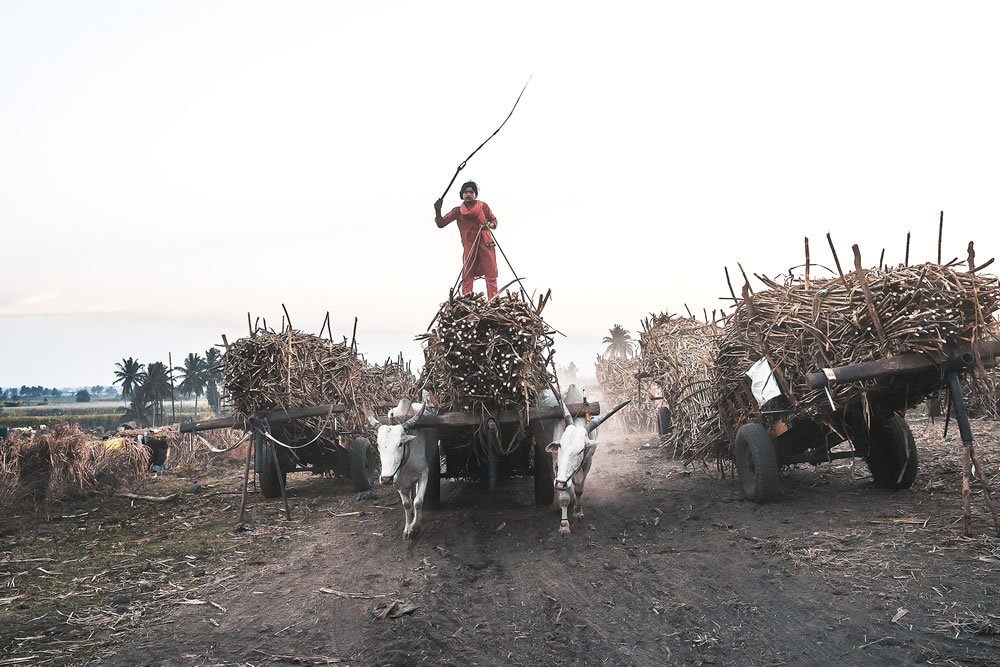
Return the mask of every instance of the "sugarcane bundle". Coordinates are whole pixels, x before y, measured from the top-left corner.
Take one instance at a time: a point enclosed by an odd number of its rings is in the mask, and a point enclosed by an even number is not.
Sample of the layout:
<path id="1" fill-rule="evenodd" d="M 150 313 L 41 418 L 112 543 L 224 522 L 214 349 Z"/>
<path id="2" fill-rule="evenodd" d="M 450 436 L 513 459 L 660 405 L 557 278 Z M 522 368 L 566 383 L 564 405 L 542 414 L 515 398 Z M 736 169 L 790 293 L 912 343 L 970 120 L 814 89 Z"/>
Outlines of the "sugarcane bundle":
<path id="1" fill-rule="evenodd" d="M 652 397 L 656 389 L 648 378 L 639 378 L 643 368 L 643 361 L 639 356 L 607 358 L 598 355 L 595 364 L 596 378 L 609 405 L 616 405 L 629 400 L 633 401 L 618 413 L 618 421 L 626 431 L 633 433 L 647 433 L 656 429 L 656 406 Z"/>
<path id="2" fill-rule="evenodd" d="M 397 360 L 387 359 L 384 364 L 366 364 L 363 372 L 366 384 L 370 389 L 370 396 L 378 403 L 394 403 L 403 398 L 414 400 L 416 392 L 416 377 L 411 371 L 409 363 L 404 361 L 401 354 Z"/>
<path id="3" fill-rule="evenodd" d="M 640 337 L 640 345 L 645 374 L 655 383 L 666 406 L 670 408 L 672 430 L 661 437 L 661 445 L 671 450 L 674 456 L 683 456 L 698 437 L 701 423 L 709 410 L 714 396 L 712 389 L 712 370 L 718 349 L 717 340 L 720 332 L 715 323 L 702 322 L 693 317 L 683 317 L 663 312 L 645 319 Z"/>
<path id="4" fill-rule="evenodd" d="M 439 411 L 518 408 L 526 409 L 533 404 L 536 394 L 550 385 L 553 380 L 549 367 L 553 355 L 551 331 L 540 315 L 549 295 L 535 304 L 512 292 L 487 300 L 482 294 L 470 293 L 459 296 L 452 294 L 441 307 L 429 332 L 416 338 L 424 343 L 425 364 L 418 385 L 422 389 L 430 391 Z"/>
<path id="5" fill-rule="evenodd" d="M 768 288 L 753 294 L 747 285 L 734 313 L 729 317 L 719 341 L 718 356 L 713 371 L 717 395 L 712 413 L 706 417 L 694 455 L 705 457 L 718 453 L 737 425 L 724 418 L 725 406 L 741 405 L 738 394 L 750 384 L 745 372 L 756 362 L 765 357 L 784 396 L 777 398 L 791 414 L 832 425 L 833 407 L 863 400 L 865 392 L 876 387 L 876 382 L 831 385 L 829 398 L 823 389 L 809 389 L 804 375 L 819 368 L 831 368 L 906 353 L 923 353 L 940 360 L 947 346 L 986 340 L 1000 299 L 997 277 L 955 268 L 955 263 L 886 267 L 864 270 L 855 245 L 856 271 L 839 277 L 819 280 L 791 276 L 780 282 L 758 275 Z M 906 404 L 912 406 L 926 398 L 923 394 L 906 395 Z M 749 417 L 743 409 L 740 422 Z"/>
<path id="6" fill-rule="evenodd" d="M 373 411 L 380 392 L 376 375 L 366 372 L 365 363 L 358 355 L 353 344 L 345 338 L 341 342 L 301 332 L 288 326 L 277 332 L 259 325 L 248 337 L 240 339 L 228 346 L 224 360 L 224 386 L 234 414 L 249 420 L 256 412 L 343 403 L 347 412 L 284 422 L 278 428 L 282 442 L 314 440 L 321 445 L 334 442 L 339 432 L 369 432 L 364 410 Z"/>

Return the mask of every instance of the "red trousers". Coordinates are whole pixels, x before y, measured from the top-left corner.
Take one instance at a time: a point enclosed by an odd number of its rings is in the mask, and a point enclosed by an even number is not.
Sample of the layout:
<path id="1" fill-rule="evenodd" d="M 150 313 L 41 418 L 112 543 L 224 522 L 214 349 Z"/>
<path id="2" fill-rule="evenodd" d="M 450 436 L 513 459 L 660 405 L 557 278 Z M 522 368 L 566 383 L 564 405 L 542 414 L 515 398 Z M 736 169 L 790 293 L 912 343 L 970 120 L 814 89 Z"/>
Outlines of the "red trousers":
<path id="1" fill-rule="evenodd" d="M 497 278 L 495 274 L 491 277 L 489 276 L 483 277 L 486 282 L 488 300 L 492 299 L 498 290 L 497 283 Z M 466 294 L 472 291 L 475 277 L 471 275 L 463 276 L 461 288 L 461 293 Z"/>

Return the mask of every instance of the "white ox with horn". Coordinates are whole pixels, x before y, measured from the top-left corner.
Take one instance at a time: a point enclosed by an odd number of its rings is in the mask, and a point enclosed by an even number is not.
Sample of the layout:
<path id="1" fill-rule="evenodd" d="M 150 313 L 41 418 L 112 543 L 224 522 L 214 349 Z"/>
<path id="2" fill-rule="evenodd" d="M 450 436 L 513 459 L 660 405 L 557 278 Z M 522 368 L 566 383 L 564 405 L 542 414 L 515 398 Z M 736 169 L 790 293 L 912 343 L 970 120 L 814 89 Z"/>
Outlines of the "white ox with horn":
<path id="1" fill-rule="evenodd" d="M 424 435 L 422 431 L 409 432 L 429 408 L 427 402 L 410 405 L 404 398 L 397 407 L 389 411 L 390 425 L 384 425 L 370 415 L 369 422 L 378 429 L 377 441 L 381 464 L 381 484 L 390 484 L 399 492 L 405 515 L 403 535 L 405 540 L 418 534 L 421 528 L 420 522 L 422 505 L 428 482 L 429 471 L 426 455 Z M 409 417 L 402 423 L 397 423 L 398 418 Z M 408 416 L 415 409 L 415 414 Z"/>
<path id="2" fill-rule="evenodd" d="M 553 456 L 554 485 L 556 493 L 556 501 L 561 510 L 560 534 L 570 534 L 568 511 L 570 504 L 574 506 L 574 519 L 583 518 L 582 499 L 585 482 L 593 461 L 593 457 L 599 441 L 590 438 L 590 434 L 615 413 L 627 405 L 630 401 L 625 402 L 587 422 L 584 416 L 574 419 L 566 406 L 575 397 L 573 393 L 575 387 L 571 385 L 562 403 L 564 418 L 554 426 L 552 441 L 545 449 Z"/>

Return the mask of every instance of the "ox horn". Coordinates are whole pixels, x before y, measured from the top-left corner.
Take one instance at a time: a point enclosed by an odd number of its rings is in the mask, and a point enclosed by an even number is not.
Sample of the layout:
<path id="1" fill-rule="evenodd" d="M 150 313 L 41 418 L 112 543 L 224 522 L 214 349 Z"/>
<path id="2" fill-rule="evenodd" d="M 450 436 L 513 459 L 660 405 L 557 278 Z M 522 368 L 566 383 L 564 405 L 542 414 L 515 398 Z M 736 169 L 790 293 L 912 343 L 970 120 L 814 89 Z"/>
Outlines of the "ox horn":
<path id="1" fill-rule="evenodd" d="M 403 430 L 405 431 L 415 426 L 423 414 L 426 408 L 427 404 L 426 402 L 422 404 L 420 409 L 414 416 L 403 423 Z"/>
<path id="2" fill-rule="evenodd" d="M 631 402 L 631 400 L 624 402 L 607 412 L 596 417 L 586 424 L 587 434 L 599 427 L 602 423 Z"/>
<path id="3" fill-rule="evenodd" d="M 562 405 L 564 414 L 564 418 L 567 426 L 571 426 L 573 423 L 573 418 L 570 413 L 567 405 L 565 401 L 560 400 L 560 404 Z"/>
<path id="4" fill-rule="evenodd" d="M 377 428 L 381 426 L 381 422 L 371 415 L 367 415 L 367 418 L 369 423 L 373 428 Z"/>

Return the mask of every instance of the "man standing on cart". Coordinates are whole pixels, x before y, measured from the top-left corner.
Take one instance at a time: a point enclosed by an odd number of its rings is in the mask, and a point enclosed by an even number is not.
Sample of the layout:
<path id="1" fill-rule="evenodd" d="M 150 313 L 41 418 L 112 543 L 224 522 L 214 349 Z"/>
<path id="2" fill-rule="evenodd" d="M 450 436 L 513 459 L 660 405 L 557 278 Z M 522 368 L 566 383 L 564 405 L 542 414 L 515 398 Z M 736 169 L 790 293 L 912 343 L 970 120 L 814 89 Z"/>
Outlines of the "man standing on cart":
<path id="1" fill-rule="evenodd" d="M 439 229 L 443 228 L 453 221 L 457 221 L 463 245 L 463 264 L 461 282 L 461 294 L 468 294 L 472 289 L 474 280 L 481 277 L 486 280 L 487 298 L 493 298 L 497 291 L 497 268 L 495 252 L 495 244 L 489 230 L 497 228 L 497 220 L 488 205 L 482 201 L 478 201 L 478 185 L 474 182 L 470 181 L 463 184 L 460 190 L 463 203 L 442 216 L 442 198 L 435 202 L 435 221 Z"/>

